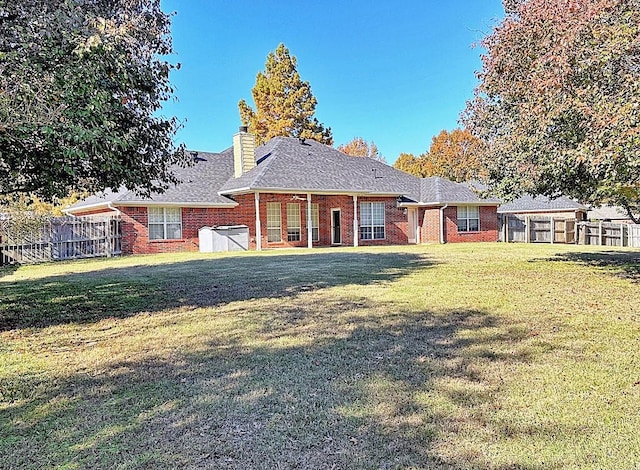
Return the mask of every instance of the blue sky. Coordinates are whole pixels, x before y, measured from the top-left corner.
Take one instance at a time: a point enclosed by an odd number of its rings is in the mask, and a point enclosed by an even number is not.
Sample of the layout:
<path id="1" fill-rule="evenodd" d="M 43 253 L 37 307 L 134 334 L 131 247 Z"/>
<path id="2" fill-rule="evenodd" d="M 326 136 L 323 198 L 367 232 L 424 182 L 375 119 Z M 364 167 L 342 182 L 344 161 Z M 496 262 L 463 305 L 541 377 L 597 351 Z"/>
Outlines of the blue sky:
<path id="1" fill-rule="evenodd" d="M 375 142 L 389 163 L 393 163 L 401 152 L 420 154 L 428 150 L 432 137 L 444 129 L 453 129 L 476 83 L 474 72 L 480 68 L 481 49 L 473 46 L 495 26 L 504 14 L 500 0 L 462 0 L 447 2 L 428 0 L 383 1 L 345 0 L 341 1 L 209 0 L 162 0 L 164 12 L 175 12 L 172 29 L 176 55 L 169 60 L 181 63 L 181 69 L 172 73 L 171 80 L 176 88 L 177 101 L 164 104 L 163 114 L 186 120 L 176 139 L 191 149 L 206 151 L 220 151 L 230 146 L 232 137 L 240 124 L 237 102 L 245 98 L 252 106 L 251 91 L 257 73 L 263 70 L 267 54 L 283 41 L 297 59 L 301 78 L 309 82 L 318 101 L 316 116 L 324 125 L 332 128 L 336 146 L 349 141 L 356 136 Z"/>

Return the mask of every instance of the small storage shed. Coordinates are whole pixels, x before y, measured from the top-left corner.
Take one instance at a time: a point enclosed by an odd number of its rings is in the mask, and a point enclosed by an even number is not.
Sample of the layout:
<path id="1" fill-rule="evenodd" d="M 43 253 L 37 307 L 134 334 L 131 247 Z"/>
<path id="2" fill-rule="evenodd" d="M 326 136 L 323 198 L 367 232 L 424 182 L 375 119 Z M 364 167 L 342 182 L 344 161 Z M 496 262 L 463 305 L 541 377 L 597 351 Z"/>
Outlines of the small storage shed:
<path id="1" fill-rule="evenodd" d="M 249 228 L 245 225 L 227 225 L 229 226 L 202 227 L 199 231 L 199 252 L 205 252 L 245 251 L 249 249 Z"/>

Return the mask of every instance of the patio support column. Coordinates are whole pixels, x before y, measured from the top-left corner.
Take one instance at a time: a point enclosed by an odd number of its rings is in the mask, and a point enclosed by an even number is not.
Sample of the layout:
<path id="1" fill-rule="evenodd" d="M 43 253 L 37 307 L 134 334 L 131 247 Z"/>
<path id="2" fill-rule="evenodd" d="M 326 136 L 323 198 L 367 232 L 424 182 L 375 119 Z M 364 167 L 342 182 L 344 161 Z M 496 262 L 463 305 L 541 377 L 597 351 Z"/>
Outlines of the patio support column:
<path id="1" fill-rule="evenodd" d="M 312 217 L 312 208 L 311 193 L 307 193 L 307 234 L 308 248 L 313 248 L 313 240 Z"/>
<path id="2" fill-rule="evenodd" d="M 358 246 L 359 230 L 358 218 L 358 214 L 357 195 L 353 195 L 354 208 L 353 213 L 353 246 L 356 247 Z"/>
<path id="3" fill-rule="evenodd" d="M 255 213 L 256 219 L 255 223 L 256 231 L 256 247 L 257 251 L 261 251 L 262 247 L 261 238 L 261 229 L 259 203 L 260 203 L 259 192 L 255 192 Z"/>

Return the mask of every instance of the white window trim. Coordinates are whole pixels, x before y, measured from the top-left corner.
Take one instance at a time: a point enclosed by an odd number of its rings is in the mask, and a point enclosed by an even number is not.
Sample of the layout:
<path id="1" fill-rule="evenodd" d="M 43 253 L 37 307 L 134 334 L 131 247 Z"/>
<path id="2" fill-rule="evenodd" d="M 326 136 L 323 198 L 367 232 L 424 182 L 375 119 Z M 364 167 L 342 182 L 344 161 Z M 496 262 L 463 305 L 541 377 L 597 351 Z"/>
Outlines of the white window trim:
<path id="1" fill-rule="evenodd" d="M 282 242 L 282 227 L 281 202 L 267 202 L 266 205 L 267 233 L 267 243 L 278 243 Z M 271 234 L 275 233 L 276 229 L 278 234 L 278 239 L 271 239 Z M 277 220 L 272 217 L 277 213 Z M 277 211 L 274 209 L 277 205 Z"/>
<path id="2" fill-rule="evenodd" d="M 480 232 L 480 210 L 479 206 L 457 206 L 457 229 L 459 233 L 476 233 Z M 477 220 L 477 230 L 470 230 L 470 220 Z M 460 220 L 466 220 L 466 230 L 461 230 L 459 224 Z M 473 209 L 477 212 L 477 217 L 469 217 L 469 209 Z M 465 208 L 466 217 L 460 217 L 460 208 Z"/>
<path id="3" fill-rule="evenodd" d="M 386 240 L 386 207 L 384 202 L 373 201 L 371 202 L 360 202 L 359 212 L 360 214 L 360 226 L 358 232 L 358 236 L 360 240 L 369 241 L 382 240 Z M 374 213 L 373 209 L 374 205 L 382 205 L 383 209 L 383 219 L 382 224 L 374 224 Z M 369 224 L 363 224 L 362 221 L 364 212 L 362 207 L 366 205 L 370 205 L 371 223 Z M 371 228 L 371 238 L 364 238 L 361 229 L 364 228 Z M 383 237 L 375 237 L 375 227 L 382 227 L 383 231 Z"/>
<path id="4" fill-rule="evenodd" d="M 313 242 L 319 242 L 320 237 L 319 234 L 319 203 L 311 203 L 311 217 L 312 239 Z"/>
<path id="5" fill-rule="evenodd" d="M 182 207 L 150 207 L 147 208 L 147 228 L 150 241 L 163 240 L 179 240 L 183 239 L 182 211 Z M 180 236 L 176 238 L 168 238 L 167 235 L 168 231 L 166 226 L 171 225 L 177 225 L 178 223 L 180 227 Z M 152 225 L 155 226 L 162 226 L 162 238 L 151 238 L 150 234 L 151 230 L 150 229 Z M 179 222 L 167 222 L 167 210 L 175 211 L 179 214 L 180 218 Z M 157 211 L 162 209 L 162 222 L 151 222 L 151 210 Z"/>
<path id="6" fill-rule="evenodd" d="M 300 242 L 302 239 L 301 211 L 299 203 L 287 203 L 286 207 L 287 213 L 287 242 Z M 297 214 L 293 213 L 297 211 Z"/>

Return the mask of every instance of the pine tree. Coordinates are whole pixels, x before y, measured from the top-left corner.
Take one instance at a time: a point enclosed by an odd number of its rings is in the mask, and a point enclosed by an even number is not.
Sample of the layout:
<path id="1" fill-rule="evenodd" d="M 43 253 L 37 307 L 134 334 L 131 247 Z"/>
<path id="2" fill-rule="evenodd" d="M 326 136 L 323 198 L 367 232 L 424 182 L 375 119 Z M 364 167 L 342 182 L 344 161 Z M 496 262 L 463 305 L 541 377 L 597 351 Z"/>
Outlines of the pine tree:
<path id="1" fill-rule="evenodd" d="M 255 85 L 252 90 L 253 100 L 256 106 L 255 110 L 243 100 L 238 103 L 241 120 L 255 136 L 258 144 L 263 143 L 275 136 L 287 136 L 312 139 L 325 144 L 333 145 L 333 139 L 331 129 L 325 127 L 314 117 L 317 100 L 313 95 L 308 81 L 302 81 L 297 70 L 297 58 L 290 54 L 289 50 L 284 44 L 280 44 L 274 52 L 270 52 L 267 58 L 264 71 L 257 74 Z"/>

